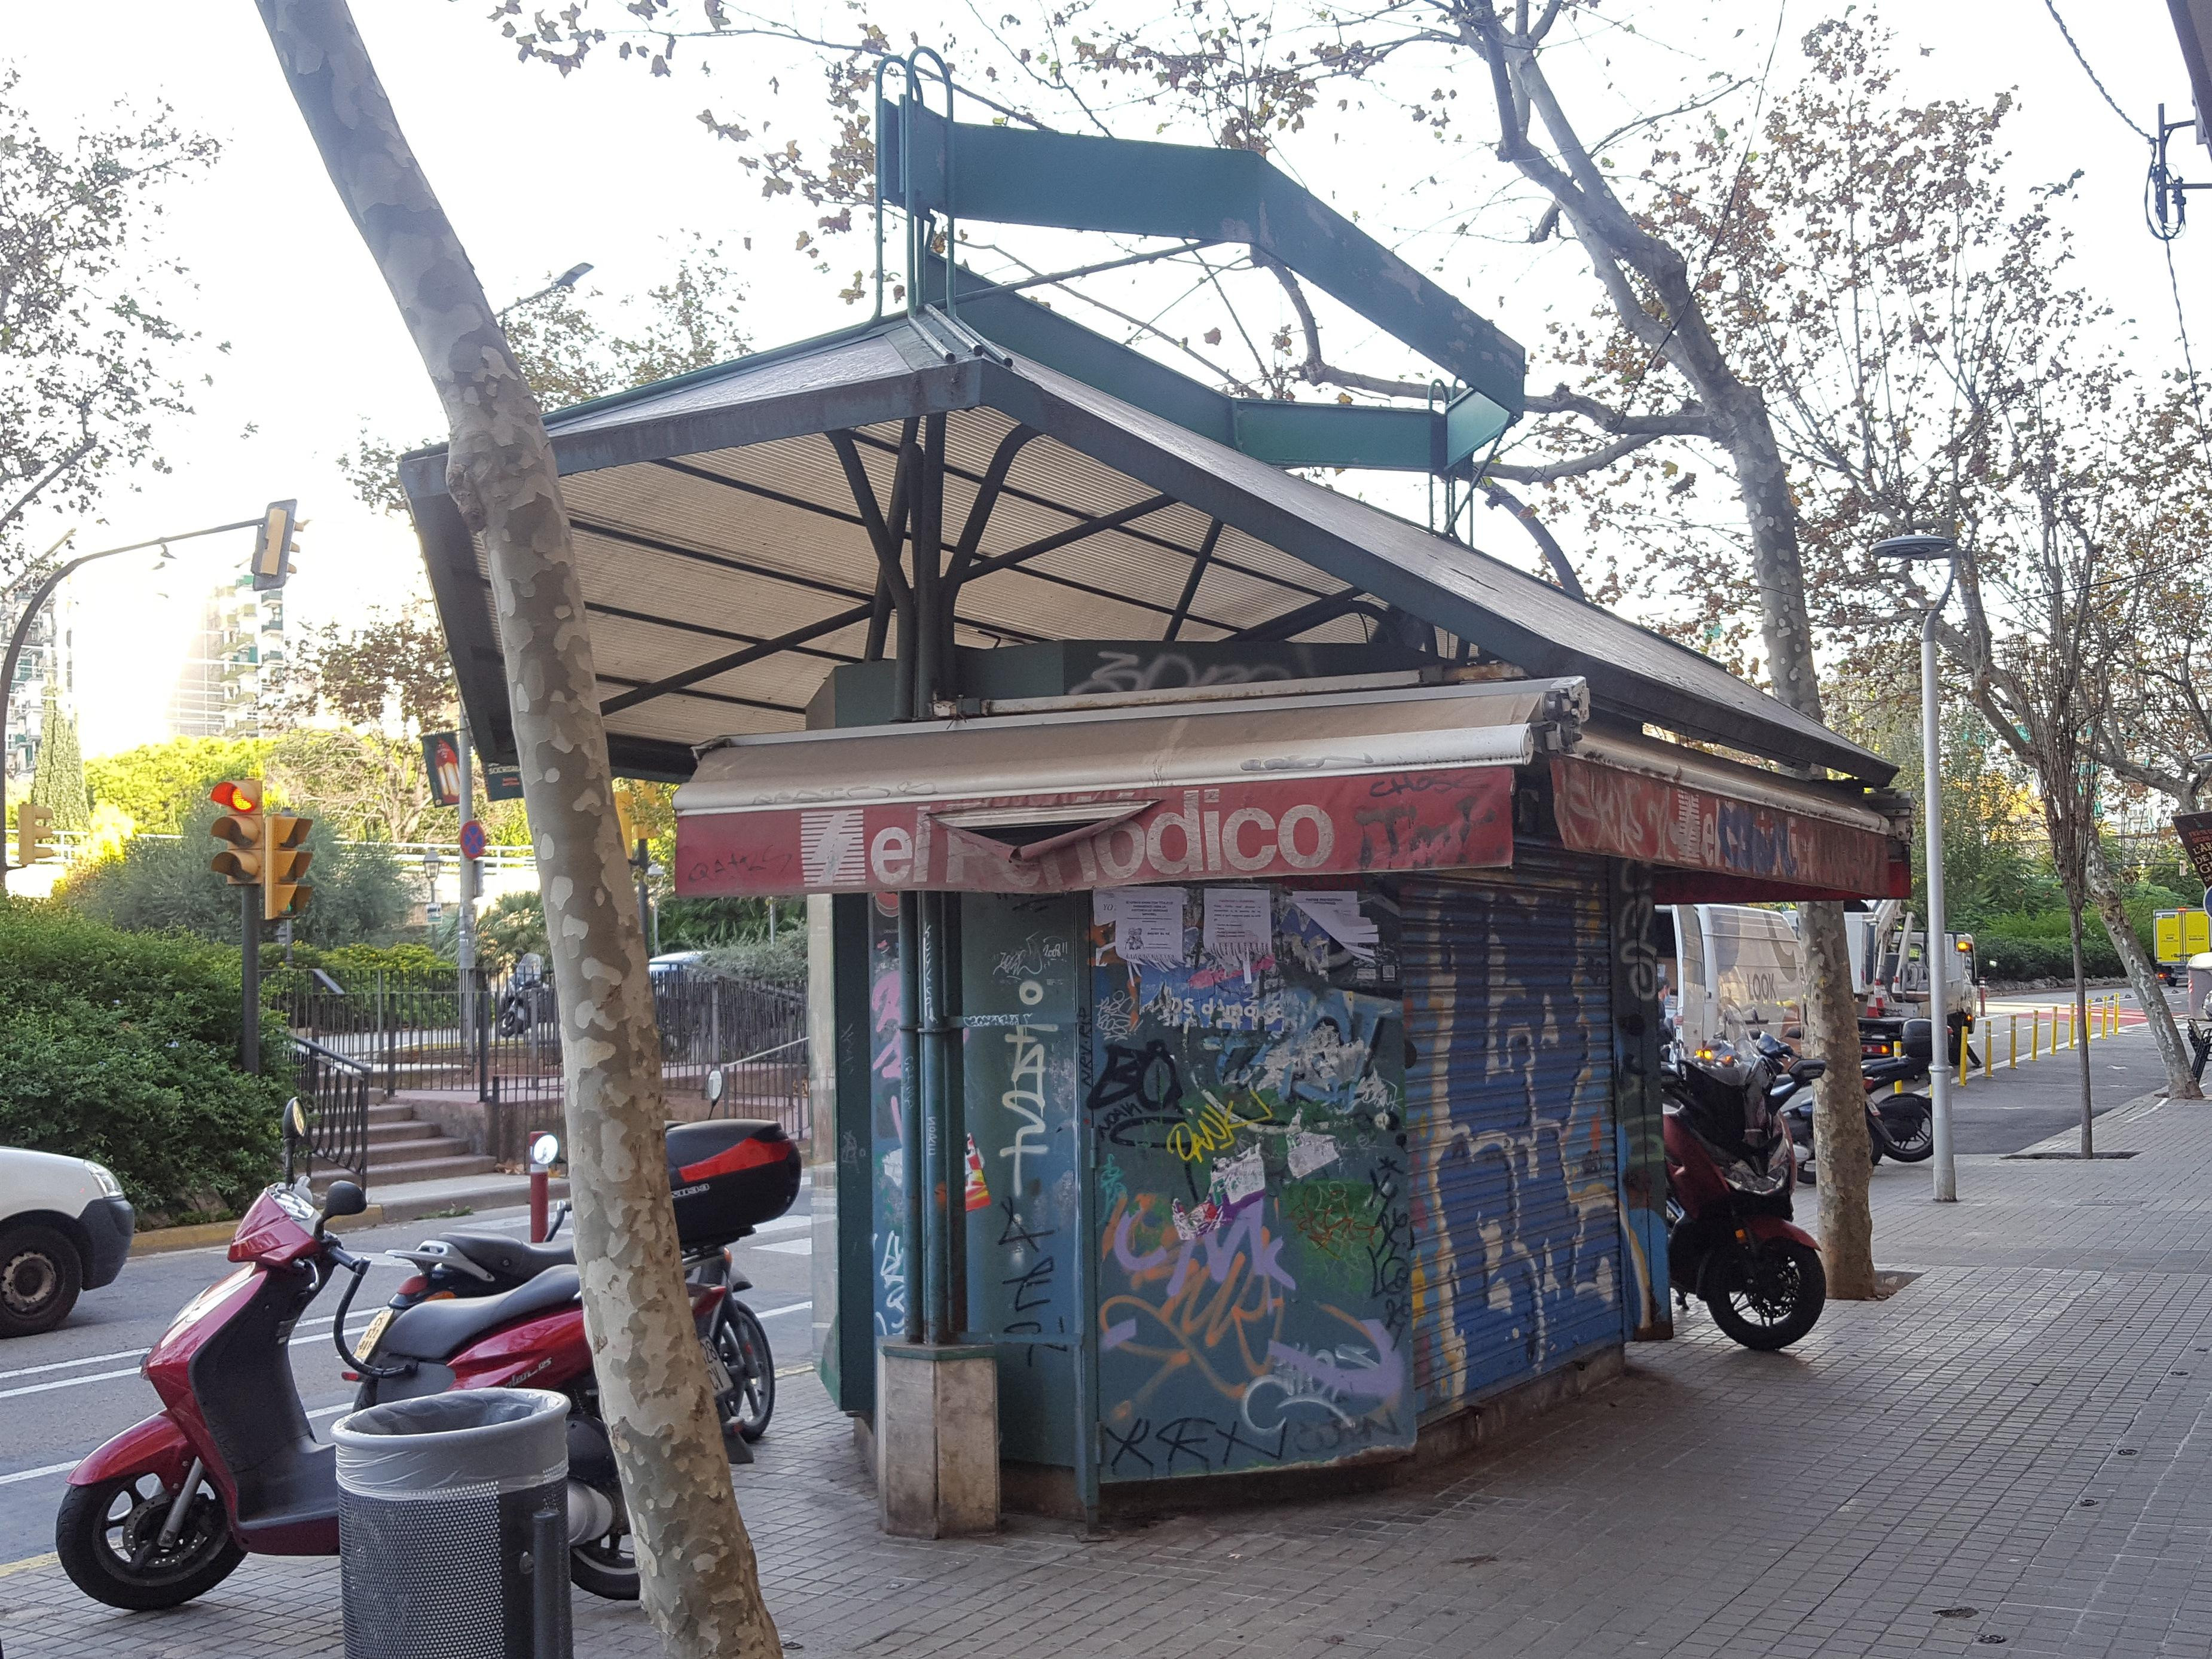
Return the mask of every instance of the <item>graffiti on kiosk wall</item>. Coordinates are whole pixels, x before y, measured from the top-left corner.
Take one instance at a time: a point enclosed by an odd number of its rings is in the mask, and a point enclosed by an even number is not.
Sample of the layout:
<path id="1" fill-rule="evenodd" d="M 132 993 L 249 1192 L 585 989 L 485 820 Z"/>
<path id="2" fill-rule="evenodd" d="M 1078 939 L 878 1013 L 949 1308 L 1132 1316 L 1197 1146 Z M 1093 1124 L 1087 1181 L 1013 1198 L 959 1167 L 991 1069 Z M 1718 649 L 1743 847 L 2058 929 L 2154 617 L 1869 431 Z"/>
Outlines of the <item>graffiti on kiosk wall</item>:
<path id="1" fill-rule="evenodd" d="M 1075 1111 L 1079 1094 L 1080 982 L 1074 923 L 1079 902 L 1062 897 L 970 895 L 960 898 L 963 1091 L 967 1125 L 989 1197 L 966 1217 L 969 1328 L 998 1345 L 1002 1455 L 1018 1461 L 1067 1464 L 1073 1458 L 1080 1209 L 1076 1179 Z"/>
<path id="2" fill-rule="evenodd" d="M 1077 696 L 1136 692 L 1289 680 L 1292 676 L 1290 668 L 1273 663 L 1215 663 L 1200 670 L 1188 654 L 1170 649 L 1141 653 L 1136 651 L 1102 651 L 1091 675 L 1070 687 L 1069 695 Z"/>
<path id="3" fill-rule="evenodd" d="M 1419 898 L 1422 931 L 1442 938 L 1443 981 L 1416 1017 L 1418 1059 L 1407 1073 L 1408 1116 L 1420 1133 L 1410 1219 L 1419 1243 L 1412 1288 L 1419 1336 L 1410 1359 L 1423 1411 L 1552 1367 L 1590 1341 L 1620 1338 L 1621 1224 L 1614 1172 L 1611 1037 L 1603 1023 L 1585 1021 L 1580 998 L 1604 994 L 1612 965 L 1603 894 L 1501 890 L 1474 903 L 1430 891 Z M 1530 971 L 1529 940 L 1553 941 L 1549 962 Z M 1455 917 L 1448 926 L 1431 913 L 1448 907 Z"/>
<path id="4" fill-rule="evenodd" d="M 1110 921 L 1094 927 L 1092 1066 L 1084 1109 L 1096 1170 L 1101 1478 L 1126 1480 L 1250 1470 L 1401 1451 L 1413 1443 L 1416 1417 L 1409 1363 L 1411 1249 L 1402 1101 L 1404 1044 L 1397 981 L 1395 915 L 1381 892 L 1363 888 L 1357 909 L 1376 936 L 1346 945 L 1284 889 L 1267 888 L 1266 954 L 1218 955 L 1206 946 L 1206 889 L 1183 889 L 1184 947 L 1126 961 Z"/>

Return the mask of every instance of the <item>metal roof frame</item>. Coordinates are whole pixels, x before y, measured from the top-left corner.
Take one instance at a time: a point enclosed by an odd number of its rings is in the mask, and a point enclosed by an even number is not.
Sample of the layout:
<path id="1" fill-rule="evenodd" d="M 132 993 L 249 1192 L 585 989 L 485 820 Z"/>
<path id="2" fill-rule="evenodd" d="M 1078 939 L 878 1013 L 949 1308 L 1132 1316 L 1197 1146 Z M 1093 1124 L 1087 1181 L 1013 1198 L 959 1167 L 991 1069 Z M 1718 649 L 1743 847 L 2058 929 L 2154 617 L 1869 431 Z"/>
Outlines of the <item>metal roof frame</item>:
<path id="1" fill-rule="evenodd" d="M 895 599 L 867 520 L 897 518 L 896 459 L 928 424 L 941 451 L 949 419 L 955 441 L 937 489 L 970 498 L 964 520 L 948 501 L 938 531 L 966 641 L 1127 637 L 1145 617 L 1161 638 L 1365 637 L 1365 617 L 1415 618 L 1537 678 L 1586 678 L 1602 714 L 1732 747 L 1788 767 L 1828 768 L 1878 787 L 1895 769 L 1689 650 L 1478 551 L 1192 432 L 1176 422 L 994 345 L 933 311 L 884 320 L 564 410 L 547 422 L 579 537 L 617 770 L 641 776 L 688 777 L 696 744 L 749 726 L 739 710 L 794 726 L 821 665 L 880 652 Z M 407 457 L 401 470 L 473 726 L 489 755 L 513 755 L 504 679 L 480 554 L 446 489 L 442 448 Z M 843 433 L 871 487 L 864 502 L 827 434 Z M 701 659 L 683 641 L 735 646 Z"/>

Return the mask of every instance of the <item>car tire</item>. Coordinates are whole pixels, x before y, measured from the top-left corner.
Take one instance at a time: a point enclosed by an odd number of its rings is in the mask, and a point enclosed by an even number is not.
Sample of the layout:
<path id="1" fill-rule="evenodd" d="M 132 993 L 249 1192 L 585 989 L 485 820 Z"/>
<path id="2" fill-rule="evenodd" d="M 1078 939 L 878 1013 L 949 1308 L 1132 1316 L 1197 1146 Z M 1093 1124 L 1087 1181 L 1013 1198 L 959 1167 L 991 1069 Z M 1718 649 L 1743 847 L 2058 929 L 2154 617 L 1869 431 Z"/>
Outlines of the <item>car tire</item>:
<path id="1" fill-rule="evenodd" d="M 0 1229 L 0 1337 L 26 1336 L 51 1330 L 64 1320 L 75 1306 L 82 1286 L 84 1265 L 74 1243 L 57 1228 L 34 1224 L 21 1224 Z"/>

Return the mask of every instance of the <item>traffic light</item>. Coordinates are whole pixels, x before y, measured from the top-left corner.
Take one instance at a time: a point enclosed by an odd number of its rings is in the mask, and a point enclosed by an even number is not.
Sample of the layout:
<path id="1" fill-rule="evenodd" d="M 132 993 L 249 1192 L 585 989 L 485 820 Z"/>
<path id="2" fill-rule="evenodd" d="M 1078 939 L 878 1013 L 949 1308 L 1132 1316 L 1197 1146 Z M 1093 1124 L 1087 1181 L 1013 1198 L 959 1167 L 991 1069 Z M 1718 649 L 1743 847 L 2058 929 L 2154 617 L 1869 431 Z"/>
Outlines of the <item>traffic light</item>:
<path id="1" fill-rule="evenodd" d="M 27 866 L 39 862 L 52 855 L 54 851 L 52 809 L 26 801 L 18 807 L 18 865 Z"/>
<path id="2" fill-rule="evenodd" d="M 298 519 L 296 500 L 269 503 L 258 534 L 251 562 L 252 587 L 256 592 L 280 588 L 295 568 L 289 562 L 296 550 L 295 535 L 306 527 L 307 521 Z"/>
<path id="3" fill-rule="evenodd" d="M 313 857 L 303 846 L 314 820 L 272 811 L 264 817 L 264 920 L 283 920 L 299 916 L 313 897 L 313 885 L 302 879 Z"/>
<path id="4" fill-rule="evenodd" d="M 210 869 L 237 886 L 259 885 L 264 864 L 265 829 L 263 814 L 263 785 L 257 780 L 219 782 L 211 792 L 211 799 L 227 811 L 212 823 L 210 833 L 225 847 L 210 862 Z"/>

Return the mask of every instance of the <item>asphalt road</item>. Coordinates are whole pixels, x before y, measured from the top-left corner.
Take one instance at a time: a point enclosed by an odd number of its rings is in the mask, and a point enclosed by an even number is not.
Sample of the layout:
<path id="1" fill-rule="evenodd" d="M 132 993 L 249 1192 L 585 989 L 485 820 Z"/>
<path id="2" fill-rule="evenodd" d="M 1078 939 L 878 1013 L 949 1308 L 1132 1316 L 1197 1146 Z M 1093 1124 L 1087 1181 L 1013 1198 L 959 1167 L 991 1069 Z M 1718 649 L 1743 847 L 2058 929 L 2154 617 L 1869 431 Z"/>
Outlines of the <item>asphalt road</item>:
<path id="1" fill-rule="evenodd" d="M 1993 1077 L 1977 1071 L 1966 1087 L 1953 1089 L 1954 1148 L 1959 1154 L 2009 1153 L 2080 1125 L 2081 1066 L 2077 1050 L 2065 1050 L 2009 1067 L 2008 1016 L 2021 1010 L 2024 1053 L 2028 1009 L 2033 1004 L 2045 1010 L 2044 1031 L 2049 1031 L 2048 1010 L 2057 1005 L 2072 1006 L 2069 994 L 2037 991 L 1993 998 L 1972 1046 L 1978 1054 L 1992 1041 L 1996 1067 Z M 2120 1033 L 2089 1042 L 2093 1118 L 2164 1085 L 2165 1071 L 2131 994 L 2122 992 Z M 2172 1000 L 2179 1013 L 2179 993 Z"/>
<path id="2" fill-rule="evenodd" d="M 231 1271 L 223 1246 L 133 1258 L 113 1285 L 85 1294 L 69 1320 L 53 1333 L 0 1342 L 0 1565 L 52 1552 L 53 1520 L 71 1467 L 106 1439 L 159 1409 L 158 1399 L 137 1370 L 142 1356 L 191 1297 Z M 757 1286 L 744 1299 L 762 1317 L 781 1370 L 804 1362 L 809 1341 L 811 1188 L 803 1188 L 792 1212 L 739 1247 L 738 1265 Z M 319 1428 L 351 1405 L 353 1385 L 343 1382 L 330 1328 L 342 1286 L 326 1290 L 302 1319 L 293 1340 L 293 1371 L 312 1423 Z M 347 1234 L 345 1243 L 357 1254 L 410 1245 L 449 1227 L 527 1229 L 526 1211 L 493 1211 L 462 1220 L 421 1220 Z M 357 1333 L 412 1267 L 380 1260 L 356 1298 L 348 1328 Z"/>

